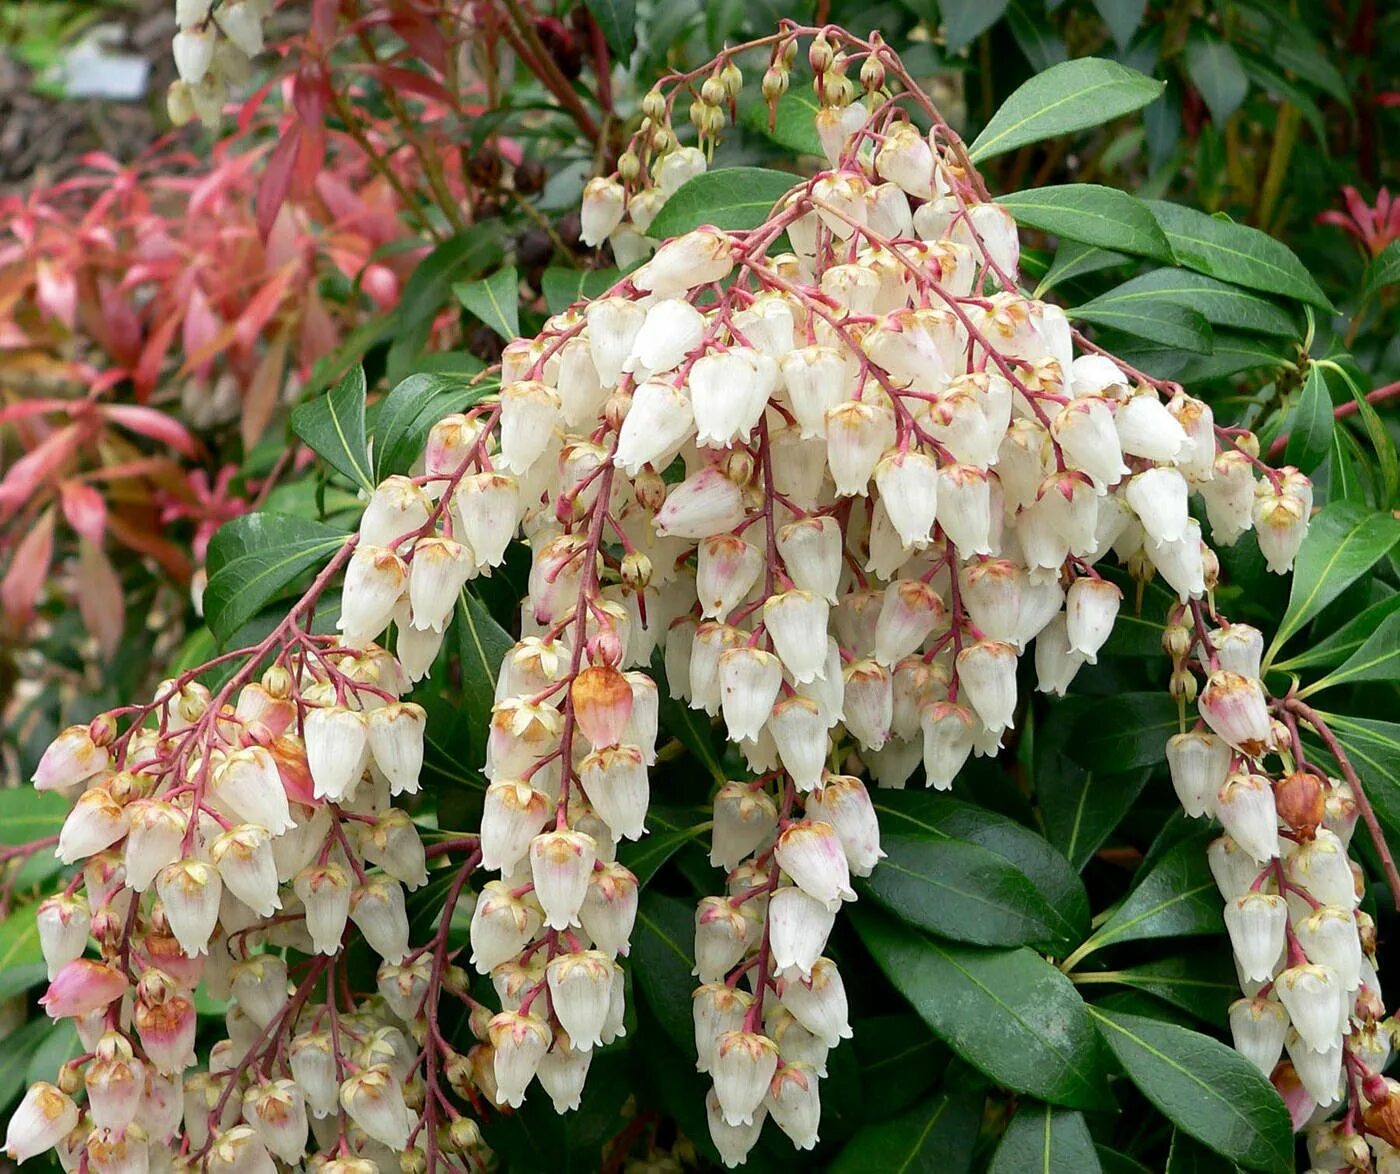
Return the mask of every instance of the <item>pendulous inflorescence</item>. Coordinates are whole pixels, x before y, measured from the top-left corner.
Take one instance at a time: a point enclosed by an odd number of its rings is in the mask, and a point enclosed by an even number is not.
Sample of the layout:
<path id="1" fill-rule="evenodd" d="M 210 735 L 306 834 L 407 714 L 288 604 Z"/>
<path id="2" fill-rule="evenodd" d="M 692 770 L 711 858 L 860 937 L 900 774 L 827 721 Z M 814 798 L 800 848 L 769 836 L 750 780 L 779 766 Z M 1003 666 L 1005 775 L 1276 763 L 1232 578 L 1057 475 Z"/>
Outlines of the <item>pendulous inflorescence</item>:
<path id="1" fill-rule="evenodd" d="M 748 768 L 714 788 L 710 861 L 723 877 L 695 911 L 694 1036 L 712 1138 L 727 1165 L 741 1164 L 769 1118 L 801 1150 L 817 1144 L 827 1053 L 851 1035 L 842 975 L 824 951 L 838 912 L 883 856 L 870 786 L 952 788 L 969 757 L 996 755 L 1018 719 L 1017 661 L 1032 654 L 1039 690 L 1059 696 L 1106 645 L 1123 599 L 1113 566 L 1140 584 L 1158 576 L 1177 598 L 1164 637 L 1183 720 L 1165 755 L 1185 811 L 1224 826 L 1209 852 L 1245 994 L 1229 1013 L 1238 1048 L 1276 1082 L 1299 1126 L 1348 1110 L 1314 1132 L 1315 1146 L 1370 1144 L 1389 1161 L 1389 1033 L 1348 841 L 1365 799 L 1355 778 L 1331 779 L 1303 752 L 1299 722 L 1329 738 L 1323 719 L 1294 698 L 1270 699 L 1261 681 L 1262 635 L 1214 610 L 1218 562 L 1188 506 L 1199 495 L 1217 543 L 1254 531 L 1272 570 L 1285 574 L 1306 533 L 1313 493 L 1305 476 L 1264 466 L 1252 435 L 1216 427 L 1209 405 L 1121 363 L 1074 330 L 1062 309 L 1019 290 L 1017 225 L 988 195 L 960 143 L 880 39 L 791 26 L 771 39 L 765 98 L 782 96 L 801 40 L 814 74 L 825 163 L 749 231 L 703 227 L 658 243 L 645 233 L 664 200 L 700 171 L 743 87 L 734 54 L 654 89 L 616 174 L 590 182 L 583 197 L 583 236 L 634 268 L 608 291 L 506 347 L 496 392 L 433 426 L 419 472 L 379 483 L 354 534 L 268 639 L 228 657 L 240 667 L 217 689 L 191 671 L 163 685 L 155 698 L 63 732 L 44 757 L 34 783 L 76 798 L 56 850 L 82 870 L 38 914 L 52 981 L 44 1008 L 77 1023 L 86 1052 L 26 1097 L 6 1143 L 19 1159 L 53 1147 L 67 1169 L 349 1170 L 475 1168 L 485 1159 L 474 1117 L 542 1095 L 561 1113 L 578 1107 L 594 1052 L 625 1033 L 623 970 L 638 904 L 638 879 L 616 859 L 618 843 L 644 836 L 662 692 L 717 721 Z M 517 642 L 500 665 L 482 769 L 488 782 L 479 834 L 428 844 L 395 799 L 418 791 L 426 716 L 406 695 L 433 666 L 462 588 L 500 564 L 516 539 L 532 554 Z M 412 940 L 404 894 L 425 882 L 429 855 L 456 866 L 428 940 Z M 225 1037 L 195 1066 L 195 990 L 229 1001 Z M 352 987 L 342 953 L 356 936 L 381 960 L 375 990 Z M 338 637 L 309 632 L 313 601 L 343 574 Z M 459 1053 L 438 1023 L 443 1000 L 465 1005 L 476 1044 Z M 687 93 L 702 147 L 679 146 L 672 108 Z M 456 909 L 470 910 L 470 946 L 457 954 L 447 933 Z M 494 1001 L 476 1000 L 467 968 L 489 977 Z"/>

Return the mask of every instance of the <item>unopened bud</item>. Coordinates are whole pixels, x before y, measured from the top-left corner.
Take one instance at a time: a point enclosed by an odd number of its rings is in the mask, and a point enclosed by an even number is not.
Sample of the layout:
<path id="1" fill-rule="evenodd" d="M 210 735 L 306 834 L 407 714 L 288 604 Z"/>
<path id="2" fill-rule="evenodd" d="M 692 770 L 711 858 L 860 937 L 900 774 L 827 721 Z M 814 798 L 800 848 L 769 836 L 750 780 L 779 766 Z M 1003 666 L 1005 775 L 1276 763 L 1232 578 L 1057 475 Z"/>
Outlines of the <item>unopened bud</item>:
<path id="1" fill-rule="evenodd" d="M 809 63 L 814 72 L 820 75 L 830 68 L 835 58 L 835 52 L 824 34 L 819 34 L 812 42 L 809 48 Z"/>
<path id="2" fill-rule="evenodd" d="M 664 503 L 667 493 L 666 483 L 659 472 L 643 471 L 634 479 L 633 490 L 639 504 L 645 509 L 653 513 L 659 510 Z"/>
<path id="3" fill-rule="evenodd" d="M 641 103 L 641 111 L 643 116 L 659 123 L 664 120 L 666 112 L 666 104 L 665 97 L 659 89 L 654 88 L 646 94 Z"/>
<path id="4" fill-rule="evenodd" d="M 1170 625 L 1164 629 L 1161 644 L 1163 649 L 1175 664 L 1180 664 L 1186 657 L 1191 648 L 1192 637 L 1189 628 L 1179 625 Z"/>
<path id="5" fill-rule="evenodd" d="M 262 683 L 268 694 L 272 697 L 279 700 L 290 696 L 293 684 L 293 680 L 289 671 L 281 665 L 274 665 L 265 671 L 262 677 Z"/>
<path id="6" fill-rule="evenodd" d="M 407 1150 L 400 1154 L 399 1163 L 402 1174 L 423 1174 L 427 1169 L 427 1159 L 422 1151 L 416 1148 Z"/>
<path id="7" fill-rule="evenodd" d="M 65 1095 L 74 1096 L 82 1087 L 83 1081 L 79 1063 L 71 1061 L 60 1067 L 57 1078 L 57 1086 Z"/>
<path id="8" fill-rule="evenodd" d="M 618 160 L 618 175 L 625 183 L 632 184 L 637 180 L 641 172 L 641 166 L 640 161 L 635 153 L 629 151 L 622 154 Z"/>
<path id="9" fill-rule="evenodd" d="M 100 714 L 89 724 L 89 736 L 93 744 L 98 747 L 104 747 L 111 744 L 117 733 L 117 725 L 116 720 L 111 714 Z"/>
<path id="10" fill-rule="evenodd" d="M 1215 551 L 1209 547 L 1202 547 L 1202 561 L 1203 581 L 1207 591 L 1213 591 L 1218 586 L 1220 575 L 1220 563 Z"/>
<path id="11" fill-rule="evenodd" d="M 854 99 L 854 89 L 848 78 L 833 70 L 821 76 L 819 94 L 822 105 L 832 107 L 844 107 Z"/>
<path id="12" fill-rule="evenodd" d="M 701 101 L 711 106 L 718 106 L 728 97 L 727 90 L 723 81 L 716 72 L 706 79 L 701 88 Z"/>
<path id="13" fill-rule="evenodd" d="M 632 551 L 625 555 L 621 563 L 620 572 L 621 581 L 632 591 L 640 591 L 646 588 L 650 582 L 653 568 L 650 558 L 642 552 Z"/>
<path id="14" fill-rule="evenodd" d="M 734 449 L 729 452 L 724 463 L 723 470 L 725 477 L 737 485 L 743 487 L 751 481 L 755 471 L 754 459 L 751 453 L 743 449 Z"/>
<path id="15" fill-rule="evenodd" d="M 733 60 L 729 58 L 719 72 L 719 78 L 724 86 L 727 95 L 731 100 L 736 99 L 742 91 L 743 81 L 742 72 Z"/>
<path id="16" fill-rule="evenodd" d="M 859 76 L 862 87 L 868 92 L 873 93 L 883 88 L 885 83 L 885 70 L 883 64 L 874 54 L 868 56 L 862 65 Z"/>
<path id="17" fill-rule="evenodd" d="M 1366 1132 L 1376 1136 L 1393 1146 L 1400 1146 L 1400 1084 L 1392 1080 L 1388 1080 L 1383 1095 L 1371 1099 L 1371 1103 L 1362 1115 Z"/>
<path id="18" fill-rule="evenodd" d="M 1253 432 L 1246 431 L 1234 436 L 1234 444 L 1239 450 L 1254 458 L 1258 458 L 1260 451 L 1260 446 L 1258 438 Z"/>
<path id="19" fill-rule="evenodd" d="M 1322 780 L 1310 772 L 1294 772 L 1277 781 L 1274 786 L 1276 805 L 1279 817 L 1305 839 L 1311 839 L 1318 825 L 1324 820 L 1326 795 Z"/>
<path id="20" fill-rule="evenodd" d="M 770 104 L 774 103 L 786 93 L 789 83 L 789 74 L 785 68 L 778 66 L 772 66 L 765 72 L 761 85 L 762 94 L 766 102 Z"/>
<path id="21" fill-rule="evenodd" d="M 479 1127 L 475 1121 L 467 1117 L 459 1117 L 452 1124 L 449 1131 L 449 1138 L 452 1146 L 458 1153 L 465 1153 L 476 1150 L 480 1147 L 482 1139 Z"/>
<path id="22" fill-rule="evenodd" d="M 627 392 L 619 390 L 610 395 L 604 406 L 603 413 L 604 419 L 609 428 L 616 431 L 620 429 L 632 404 L 632 396 Z"/>
<path id="23" fill-rule="evenodd" d="M 1184 700 L 1188 705 L 1196 699 L 1198 684 L 1194 675 L 1187 669 L 1178 669 L 1173 672 L 1170 681 L 1169 690 L 1172 697 L 1178 700 Z"/>
<path id="24" fill-rule="evenodd" d="M 1370 915 L 1361 910 L 1356 910 L 1354 914 L 1359 940 L 1363 952 L 1369 955 L 1374 955 L 1377 943 L 1376 926 Z"/>
<path id="25" fill-rule="evenodd" d="M 689 117 L 692 125 L 703 134 L 708 123 L 708 116 L 710 108 L 702 99 L 698 99 L 689 106 Z"/>
<path id="26" fill-rule="evenodd" d="M 651 137 L 651 147 L 654 153 L 661 155 L 673 149 L 677 144 L 676 138 L 667 127 L 662 126 L 655 129 Z"/>

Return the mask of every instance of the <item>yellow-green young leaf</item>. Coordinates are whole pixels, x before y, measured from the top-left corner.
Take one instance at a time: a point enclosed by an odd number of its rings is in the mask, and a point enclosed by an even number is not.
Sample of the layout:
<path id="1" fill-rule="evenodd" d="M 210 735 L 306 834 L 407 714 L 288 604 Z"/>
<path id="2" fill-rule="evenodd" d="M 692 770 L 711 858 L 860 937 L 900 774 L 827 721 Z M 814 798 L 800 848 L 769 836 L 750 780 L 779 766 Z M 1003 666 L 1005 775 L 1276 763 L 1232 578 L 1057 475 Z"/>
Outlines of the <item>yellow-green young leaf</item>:
<path id="1" fill-rule="evenodd" d="M 1094 57 L 1083 57 L 1053 66 L 1022 84 L 1003 104 L 968 149 L 974 163 L 1039 141 L 1102 124 L 1145 106 L 1160 96 L 1165 85 L 1116 62 Z"/>
<path id="2" fill-rule="evenodd" d="M 519 277 L 514 265 L 506 265 L 487 278 L 467 283 L 458 283 L 453 286 L 454 294 L 466 309 L 508 342 L 519 336 Z"/>
<path id="3" fill-rule="evenodd" d="M 1328 604 L 1390 552 L 1400 538 L 1400 521 L 1388 513 L 1372 512 L 1352 502 L 1331 502 L 1313 517 L 1306 537 L 1295 561 L 1292 587 L 1288 606 L 1276 634 L 1268 659 L 1271 664 L 1275 652 Z"/>
<path id="4" fill-rule="evenodd" d="M 1282 243 L 1260 230 L 1165 201 L 1147 200 L 1147 204 L 1166 234 L 1175 256 L 1181 264 L 1224 281 L 1273 294 L 1291 297 L 1329 311 L 1331 304 L 1297 256 Z"/>
<path id="5" fill-rule="evenodd" d="M 966 1174 L 971 1168 L 985 1097 L 984 1091 L 963 1086 L 936 1093 L 895 1117 L 862 1126 L 827 1167 L 831 1174 L 868 1174 L 872 1171 L 897 1171 L 903 1174 Z"/>
<path id="6" fill-rule="evenodd" d="M 204 597 L 205 621 L 221 645 L 298 578 L 321 565 L 342 546 L 348 534 L 318 521 L 296 516 L 262 512 L 243 516 L 222 526 L 211 541 L 208 558 L 209 578 Z"/>
<path id="7" fill-rule="evenodd" d="M 1121 1064 L 1128 1078 L 1174 1125 L 1223 1156 L 1253 1171 L 1286 1174 L 1294 1170 L 1292 1129 L 1287 1109 L 1275 1089 L 1253 1064 L 1219 1041 L 1179 1026 L 1134 1015 L 1092 1007 L 1090 1011 L 1103 1038 Z"/>
<path id="8" fill-rule="evenodd" d="M 743 166 L 719 169 L 694 176 L 669 197 L 648 229 L 648 235 L 658 239 L 679 235 L 706 224 L 729 230 L 748 230 L 762 224 L 778 200 L 793 188 L 798 179 L 792 174 L 769 169 Z"/>
<path id="9" fill-rule="evenodd" d="M 1037 188 L 998 197 L 995 201 L 1010 211 L 1017 223 L 1100 248 L 1149 257 L 1170 263 L 1174 258 L 1166 238 L 1151 211 L 1139 200 L 1125 192 L 1096 184 L 1069 184 Z"/>
<path id="10" fill-rule="evenodd" d="M 1288 437 L 1285 449 L 1285 462 L 1298 468 L 1305 473 L 1312 473 L 1329 454 L 1334 426 L 1333 406 L 1322 369 L 1315 364 L 1310 369 L 1298 396 L 1295 406 L 1287 421 Z"/>
<path id="11" fill-rule="evenodd" d="M 330 465 L 364 490 L 373 491 L 374 485 L 367 448 L 365 419 L 366 407 L 366 382 L 363 368 L 356 365 L 325 395 L 296 407 L 291 414 L 292 430 Z"/>
<path id="12" fill-rule="evenodd" d="M 824 153 L 815 125 L 815 118 L 820 108 L 811 90 L 810 77 L 805 79 L 797 72 L 791 76 L 789 90 L 778 100 L 773 126 L 769 127 L 769 108 L 755 90 L 753 97 L 741 106 L 741 121 L 751 129 L 763 134 L 779 145 L 799 154 L 820 156 Z"/>
<path id="13" fill-rule="evenodd" d="M 561 313 L 580 300 L 595 298 L 602 294 L 620 278 L 621 272 L 615 268 L 593 269 L 576 269 L 559 266 L 552 266 L 545 269 L 541 279 L 542 291 L 548 311 L 552 314 Z"/>
<path id="14" fill-rule="evenodd" d="M 993 950 L 948 943 L 909 928 L 861 902 L 852 908 L 851 919 L 877 964 L 927 1025 L 969 1064 L 1004 1086 L 1068 1108 L 1102 1108 L 1111 1103 L 1101 1051 L 1085 1006 L 1076 989 L 1063 974 L 1031 949 Z"/>
<path id="15" fill-rule="evenodd" d="M 1102 1169 L 1082 1113 L 1029 1101 L 1022 1101 L 1003 1135 L 991 1162 L 990 1174 L 1027 1174 L 1031 1172 L 1063 1172 L 1067 1174 L 1094 1174 Z"/>
<path id="16" fill-rule="evenodd" d="M 1188 74 L 1205 101 L 1215 123 L 1222 128 L 1243 101 L 1248 91 L 1249 80 L 1235 51 L 1227 42 L 1197 26 L 1189 36 L 1186 49 L 1186 62 Z"/>

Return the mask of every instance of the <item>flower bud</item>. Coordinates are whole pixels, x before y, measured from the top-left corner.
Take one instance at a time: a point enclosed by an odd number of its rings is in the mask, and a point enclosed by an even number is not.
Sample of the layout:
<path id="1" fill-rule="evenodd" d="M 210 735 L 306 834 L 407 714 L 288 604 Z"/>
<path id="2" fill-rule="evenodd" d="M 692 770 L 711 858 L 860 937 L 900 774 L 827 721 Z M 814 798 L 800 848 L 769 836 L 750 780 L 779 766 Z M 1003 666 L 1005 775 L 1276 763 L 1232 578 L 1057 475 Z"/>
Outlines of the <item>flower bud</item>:
<path id="1" fill-rule="evenodd" d="M 1279 817 L 1285 824 L 1305 837 L 1310 837 L 1323 822 L 1326 816 L 1326 790 L 1322 779 L 1309 771 L 1291 773 L 1274 783 L 1275 799 Z"/>
<path id="2" fill-rule="evenodd" d="M 67 790 L 89 780 L 109 767 L 110 756 L 106 748 L 95 744 L 89 726 L 73 725 L 63 730 L 44 751 L 32 777 L 35 788 L 40 791 Z"/>
<path id="3" fill-rule="evenodd" d="M 1218 670 L 1211 673 L 1200 698 L 1199 707 L 1201 715 L 1212 730 L 1234 748 L 1252 758 L 1259 758 L 1269 749 L 1271 732 L 1263 687 L 1257 678 L 1247 678 L 1233 672 Z"/>

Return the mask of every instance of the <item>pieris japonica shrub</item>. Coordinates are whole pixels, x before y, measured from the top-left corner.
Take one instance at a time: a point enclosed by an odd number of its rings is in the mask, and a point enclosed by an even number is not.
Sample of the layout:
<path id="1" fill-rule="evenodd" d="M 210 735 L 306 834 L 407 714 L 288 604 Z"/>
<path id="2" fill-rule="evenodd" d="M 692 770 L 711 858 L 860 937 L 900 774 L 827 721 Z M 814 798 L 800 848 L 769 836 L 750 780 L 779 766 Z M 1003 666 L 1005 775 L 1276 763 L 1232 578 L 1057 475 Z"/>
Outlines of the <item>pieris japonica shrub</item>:
<path id="1" fill-rule="evenodd" d="M 1397 523 L 1340 494 L 1323 511 L 1307 474 L 1261 460 L 1259 439 L 1187 388 L 1111 352 L 1075 324 L 1096 320 L 1027 292 L 1016 206 L 1042 224 L 1047 201 L 991 199 L 975 160 L 1149 102 L 1129 71 L 1099 61 L 1096 84 L 1046 75 L 965 146 L 881 39 L 794 25 L 654 88 L 615 171 L 586 185 L 581 232 L 627 272 L 506 347 L 498 368 L 450 390 L 408 382 L 367 410 L 364 376 L 354 371 L 296 427 L 364 501 L 356 529 L 255 514 L 216 537 L 205 608 L 226 652 L 57 735 L 32 782 L 72 803 L 50 843 L 70 879 L 33 911 L 49 984 L 39 1006 L 77 1029 L 78 1053 L 28 1089 L 5 1142 L 18 1161 L 52 1149 L 66 1169 L 220 1171 L 545 1168 L 576 1144 L 613 1169 L 640 1145 L 727 1167 L 820 1147 L 837 1168 L 1100 1169 L 1118 1146 L 1186 1163 L 1200 1147 L 1249 1170 L 1292 1170 L 1298 1132 L 1316 1169 L 1396 1169 L 1400 1127 L 1369 877 L 1396 878 L 1382 831 L 1385 729 L 1314 709 L 1311 694 L 1364 677 L 1383 655 L 1364 626 L 1336 660 L 1281 657 L 1282 645 L 1389 552 Z M 749 92 L 740 66 L 759 52 L 771 122 L 797 119 L 823 159 L 808 173 L 710 168 L 713 149 Z M 1056 233 L 1089 216 L 1098 246 L 1188 252 L 1189 225 L 1088 188 L 1062 195 Z M 1159 826 L 1129 887 L 1091 874 L 1096 917 L 1079 871 L 1126 858 L 1103 844 L 1137 804 Z M 1261 584 L 1295 578 L 1266 631 L 1223 569 L 1232 559 Z M 1221 949 L 1144 958 L 1140 942 L 1220 932 Z M 251 639 L 235 635 L 263 604 L 311 574 Z M 809 69 L 816 115 L 786 98 Z M 1146 790 L 1153 774 L 1180 807 L 1170 817 Z M 1161 691 L 1126 690 L 1122 658 Z M 582 1142 L 550 1122 L 583 1109 Z M 700 145 L 682 146 L 681 102 Z"/>

